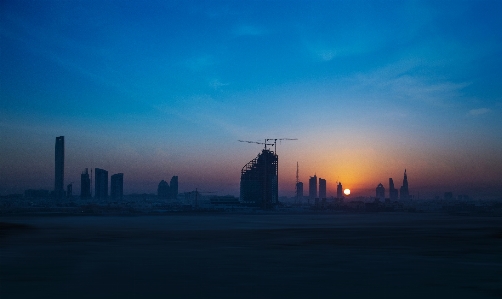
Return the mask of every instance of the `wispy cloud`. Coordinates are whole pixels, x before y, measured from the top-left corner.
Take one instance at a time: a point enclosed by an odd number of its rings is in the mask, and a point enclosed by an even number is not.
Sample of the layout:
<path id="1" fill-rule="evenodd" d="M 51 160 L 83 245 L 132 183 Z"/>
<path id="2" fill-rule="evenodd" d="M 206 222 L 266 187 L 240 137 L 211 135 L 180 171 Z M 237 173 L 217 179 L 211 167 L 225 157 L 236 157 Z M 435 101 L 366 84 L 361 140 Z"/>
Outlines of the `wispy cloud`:
<path id="1" fill-rule="evenodd" d="M 247 129 L 231 120 L 232 109 L 222 103 L 215 100 L 210 96 L 204 95 L 175 99 L 176 105 L 172 104 L 173 100 L 169 100 L 164 104 L 154 106 L 156 110 L 161 113 L 176 117 L 182 121 L 206 128 L 211 127 L 217 130 L 221 130 L 233 136 L 245 136 L 249 133 Z"/>
<path id="2" fill-rule="evenodd" d="M 477 116 L 488 113 L 489 111 L 490 113 L 490 109 L 484 108 L 480 108 L 478 109 L 473 109 L 468 112 L 468 115 L 471 116 Z"/>
<path id="3" fill-rule="evenodd" d="M 380 49 L 386 45 L 387 40 L 380 35 L 377 31 L 372 35 L 366 32 L 352 31 L 350 33 L 346 33 L 334 32 L 336 33 L 325 34 L 314 32 L 310 29 L 308 30 L 300 29 L 301 40 L 306 50 L 314 59 L 324 61 L 330 61 L 336 58 L 345 57 L 352 57 L 368 55 L 368 54 Z M 364 38 L 359 37 L 363 34 Z"/>
<path id="4" fill-rule="evenodd" d="M 315 43 L 304 41 L 305 46 L 309 54 L 314 59 L 318 61 L 330 61 L 334 59 L 337 55 L 337 50 L 333 47 L 328 46 L 324 44 L 316 43 Z"/>
<path id="5" fill-rule="evenodd" d="M 371 72 L 359 74 L 348 80 L 349 86 L 352 86 L 354 93 L 364 93 L 375 97 L 401 101 L 414 102 L 419 102 L 438 107 L 449 107 L 464 97 L 462 90 L 471 84 L 467 82 L 457 82 L 434 80 L 420 75 L 416 70 L 422 67 L 419 63 L 412 61 L 404 61 L 381 68 Z"/>
<path id="6" fill-rule="evenodd" d="M 83 63 L 81 57 L 93 57 L 93 60 L 108 61 L 107 52 L 105 49 L 91 46 L 87 43 L 81 42 L 77 40 L 68 38 L 54 30 L 44 27 L 35 26 L 27 20 L 17 14 L 6 18 L 11 28 L 10 30 L 0 26 L 0 36 L 14 40 L 35 55 L 45 58 L 55 63 L 69 72 L 78 74 L 102 85 L 112 87 L 117 93 L 124 94 L 133 94 L 132 89 L 118 80 L 110 79 L 118 76 L 117 71 L 112 71 L 104 66 L 89 65 L 88 63 Z M 112 74 L 107 77 L 106 74 Z"/>
<path id="7" fill-rule="evenodd" d="M 332 49 L 320 49 L 316 51 L 315 50 L 315 55 L 319 58 L 324 61 L 331 61 L 336 55 L 336 51 Z"/>
<path id="8" fill-rule="evenodd" d="M 215 79 L 210 80 L 209 85 L 211 87 L 216 90 L 220 89 L 222 87 L 227 86 L 230 84 L 228 83 L 224 83 L 220 81 L 221 80 L 215 78 Z"/>

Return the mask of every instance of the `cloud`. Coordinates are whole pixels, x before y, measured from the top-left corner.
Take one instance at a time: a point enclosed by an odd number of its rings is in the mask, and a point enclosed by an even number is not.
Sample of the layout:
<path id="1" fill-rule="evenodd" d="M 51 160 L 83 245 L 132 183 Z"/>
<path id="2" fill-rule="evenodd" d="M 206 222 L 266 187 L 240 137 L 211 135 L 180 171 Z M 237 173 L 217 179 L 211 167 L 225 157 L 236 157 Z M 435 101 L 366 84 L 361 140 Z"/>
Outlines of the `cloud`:
<path id="1" fill-rule="evenodd" d="M 188 123 L 205 128 L 212 128 L 215 130 L 223 131 L 232 136 L 244 136 L 249 135 L 249 133 L 244 126 L 231 119 L 235 110 L 231 107 L 227 106 L 208 95 L 197 95 L 184 98 L 172 99 L 167 100 L 166 103 L 154 106 L 155 109 L 161 113 L 178 118 L 179 121 Z M 173 102 L 177 102 L 178 104 L 173 105 Z"/>
<path id="2" fill-rule="evenodd" d="M 209 84 L 213 89 L 217 90 L 221 87 L 227 86 L 230 84 L 228 83 L 224 83 L 222 82 L 218 79 L 212 79 L 214 80 L 210 80 Z"/>
<path id="3" fill-rule="evenodd" d="M 118 77 L 118 73 L 105 67 L 106 63 L 97 64 L 85 63 L 86 59 L 92 57 L 92 61 L 109 61 L 107 54 L 112 56 L 105 48 L 92 46 L 88 43 L 73 39 L 67 37 L 56 30 L 42 26 L 35 26 L 30 21 L 15 13 L 11 15 L 9 13 L 5 19 L 11 29 L 6 29 L 7 26 L 0 26 L 0 37 L 5 37 L 14 41 L 19 44 L 34 55 L 51 61 L 68 71 L 82 76 L 101 85 L 112 87 L 117 93 L 129 95 L 134 93 L 129 85 L 124 83 L 120 80 L 112 79 Z"/>
<path id="4" fill-rule="evenodd" d="M 322 43 L 316 43 L 305 41 L 304 42 L 305 46 L 310 56 L 317 61 L 330 61 L 334 59 L 339 53 L 338 52 L 334 47 L 328 46 Z"/>
<path id="5" fill-rule="evenodd" d="M 315 52 L 316 56 L 320 58 L 321 60 L 326 61 L 330 61 L 336 56 L 336 52 L 335 50 L 327 49 L 323 49 Z"/>
<path id="6" fill-rule="evenodd" d="M 450 107 L 456 104 L 461 100 L 466 99 L 462 91 L 466 87 L 471 84 L 467 82 L 455 82 L 439 80 L 433 80 L 421 74 L 415 70 L 420 70 L 422 66 L 416 61 L 402 61 L 376 70 L 368 73 L 360 73 L 348 79 L 347 85 L 352 87 L 351 92 L 355 94 L 361 93 L 367 97 L 385 99 L 396 101 L 403 101 L 417 103 L 422 103 L 437 107 Z"/>
<path id="7" fill-rule="evenodd" d="M 468 112 L 468 115 L 471 116 L 477 116 L 488 113 L 489 111 L 490 113 L 490 109 L 484 108 L 480 108 L 478 109 L 473 109 Z"/>

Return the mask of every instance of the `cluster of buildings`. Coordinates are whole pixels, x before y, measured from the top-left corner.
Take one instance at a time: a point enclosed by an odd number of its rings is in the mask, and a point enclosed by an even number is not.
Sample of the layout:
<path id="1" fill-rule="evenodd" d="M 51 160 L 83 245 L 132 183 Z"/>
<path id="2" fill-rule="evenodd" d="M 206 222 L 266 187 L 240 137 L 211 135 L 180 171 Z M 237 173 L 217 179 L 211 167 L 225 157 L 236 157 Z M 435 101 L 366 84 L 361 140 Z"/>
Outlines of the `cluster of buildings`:
<path id="1" fill-rule="evenodd" d="M 65 192 L 64 187 L 64 160 L 65 155 L 64 136 L 56 137 L 55 148 L 55 174 L 54 197 L 55 199 L 60 200 L 66 197 L 73 197 L 72 183 L 68 184 Z M 95 168 L 94 175 L 95 198 L 100 199 L 105 199 L 109 197 L 109 188 L 108 171 L 99 168 Z M 118 173 L 111 176 L 110 185 L 110 197 L 114 200 L 123 200 L 123 173 Z M 92 177 L 92 170 L 90 176 L 87 167 L 84 172 L 81 173 L 81 190 L 80 197 L 83 199 L 87 199 L 92 197 L 91 183 Z"/>
<path id="2" fill-rule="evenodd" d="M 94 179 L 95 193 L 94 197 L 98 199 L 104 199 L 108 198 L 108 171 L 99 168 L 95 168 L 94 171 L 95 178 Z M 110 181 L 110 198 L 114 200 L 123 200 L 123 173 L 118 173 L 111 176 Z M 81 192 L 80 197 L 83 199 L 87 199 L 92 197 L 91 186 L 91 179 L 89 176 L 88 168 L 86 168 L 84 172 L 81 173 Z M 92 175 L 92 168 L 91 170 L 91 177 Z"/>
<path id="3" fill-rule="evenodd" d="M 173 176 L 169 182 L 162 180 L 158 185 L 157 194 L 137 194 L 129 195 L 131 200 L 123 201 L 124 173 L 109 174 L 107 170 L 97 168 L 85 169 L 81 174 L 80 199 L 97 198 L 99 202 L 81 202 L 82 206 L 78 206 L 72 201 L 62 202 L 64 197 L 73 198 L 72 182 L 66 186 L 65 191 L 64 178 L 65 146 L 64 136 L 58 136 L 55 145 L 55 162 L 54 191 L 28 189 L 23 196 L 19 194 L 11 195 L 8 199 L 0 202 L 1 211 L 8 213 L 16 212 L 20 208 L 28 207 L 32 209 L 52 207 L 65 210 L 74 208 L 74 212 L 115 213 L 179 211 L 187 211 L 193 208 L 204 210 L 229 210 L 255 208 L 270 209 L 276 206 L 297 211 L 308 210 L 387 211 L 436 211 L 441 210 L 457 213 L 494 213 L 500 216 L 501 206 L 474 202 L 469 196 L 459 195 L 456 204 L 452 192 L 444 192 L 444 200 L 440 200 L 439 196 L 429 201 L 411 201 L 406 168 L 401 188 L 396 188 L 393 179 L 389 178 L 388 190 L 381 182 L 375 189 L 375 197 L 357 197 L 348 202 L 343 201 L 344 195 L 349 194 L 348 189 L 344 191 L 341 182 L 337 182 L 336 197 L 331 196 L 327 198 L 327 180 L 319 177 L 315 174 L 308 179 L 308 194 L 304 195 L 304 184 L 298 180 L 298 168 L 297 171 L 296 198 L 278 197 L 278 157 L 275 151 L 266 147 L 257 156 L 241 168 L 240 197 L 208 195 L 209 191 L 193 191 L 180 194 L 178 188 L 178 176 Z M 51 199 L 51 201 L 30 202 L 25 200 L 13 201 L 11 199 Z"/>
<path id="4" fill-rule="evenodd" d="M 265 209 L 269 209 L 278 203 L 278 157 L 275 152 L 265 148 L 258 156 L 249 162 L 241 169 L 240 192 L 240 202 L 246 205 L 261 207 Z M 327 198 L 327 184 L 326 180 L 315 175 L 309 178 L 308 204 L 313 203 L 317 206 L 320 201 L 325 202 Z M 403 183 L 399 191 L 394 186 L 393 178 L 389 178 L 389 195 L 388 199 L 393 202 L 399 199 L 406 200 L 410 198 L 408 186 L 407 174 L 405 168 Z M 380 182 L 376 189 L 376 199 L 383 201 L 386 199 L 385 188 Z M 304 189 L 303 183 L 297 181 L 296 186 L 296 197 L 298 204 L 304 197 L 303 191 Z M 344 199 L 344 190 L 341 182 L 337 182 L 337 200 Z"/>
<path id="5" fill-rule="evenodd" d="M 86 168 L 80 175 L 80 199 L 87 199 L 93 198 L 101 200 L 106 199 L 110 199 L 114 201 L 118 201 L 123 200 L 124 196 L 123 188 L 124 184 L 124 173 L 118 173 L 109 176 L 108 170 L 97 168 L 92 169 Z M 58 202 L 65 198 L 70 198 L 74 196 L 73 191 L 73 182 L 66 185 L 65 191 L 64 178 L 65 148 L 65 143 L 64 136 L 56 137 L 55 148 L 55 164 L 54 191 L 29 189 L 25 190 L 24 198 L 53 198 Z M 169 184 L 163 180 L 159 183 L 158 190 L 158 197 L 164 199 L 176 199 L 178 192 L 178 176 L 173 176 Z M 92 183 L 94 179 L 94 191 Z"/>
<path id="6" fill-rule="evenodd" d="M 277 154 L 269 149 L 265 148 L 258 156 L 249 162 L 241 169 L 240 192 L 240 202 L 245 205 L 259 207 L 268 209 L 278 204 L 278 158 Z M 319 178 L 315 175 L 309 179 L 309 193 L 308 200 L 317 203 L 320 199 L 325 201 L 327 197 L 327 184 L 326 179 Z M 304 187 L 302 182 L 296 182 L 296 197 L 299 201 L 304 197 L 303 192 Z M 343 198 L 343 188 L 341 183 L 337 184 L 337 198 Z"/>
<path id="7" fill-rule="evenodd" d="M 388 199 L 391 201 L 397 201 L 398 199 L 402 200 L 406 200 L 410 199 L 410 194 L 409 194 L 407 174 L 405 169 L 404 173 L 403 184 L 400 188 L 399 191 L 394 187 L 394 183 L 392 178 L 389 178 L 389 195 Z M 376 194 L 375 198 L 379 200 L 384 201 L 386 198 L 385 191 L 385 187 L 380 183 L 376 188 Z"/>
<path id="8" fill-rule="evenodd" d="M 161 181 L 158 185 L 157 194 L 159 199 L 177 199 L 178 193 L 178 176 L 173 176 L 170 181 L 170 185 L 164 180 Z"/>
<path id="9" fill-rule="evenodd" d="M 239 202 L 244 205 L 269 209 L 278 204 L 278 157 L 275 152 L 265 147 L 259 154 L 241 169 L 240 192 Z M 111 174 L 110 181 L 108 171 L 98 168 L 90 169 L 86 168 L 81 174 L 81 183 L 80 198 L 87 199 L 92 197 L 92 182 L 94 174 L 94 199 L 105 199 L 110 198 L 115 201 L 123 199 L 123 185 L 124 173 Z M 60 200 L 65 197 L 73 196 L 72 183 L 68 184 L 64 191 L 64 163 L 65 151 L 64 136 L 58 136 L 55 142 L 55 180 L 53 198 Z M 318 204 L 318 200 L 325 201 L 327 197 L 327 184 L 326 180 L 315 175 L 309 178 L 308 202 Z M 158 185 L 157 194 L 159 199 L 177 199 L 178 193 L 178 176 L 173 176 L 169 183 L 163 179 Z M 389 197 L 390 201 L 396 201 L 399 194 L 401 200 L 409 198 L 407 175 L 405 169 L 403 184 L 399 191 L 394 186 L 393 178 L 389 178 Z M 296 197 L 299 203 L 304 197 L 304 183 L 296 181 Z M 376 198 L 383 201 L 386 197 L 384 185 L 379 184 L 376 189 Z M 342 184 L 337 182 L 337 199 L 344 199 Z M 40 196 L 41 190 L 30 190 L 32 196 Z"/>
<path id="10" fill-rule="evenodd" d="M 308 203 L 320 200 L 327 200 L 327 183 L 326 179 L 320 178 L 315 175 L 309 178 L 309 191 L 307 199 L 308 199 Z M 296 182 L 296 197 L 298 203 L 304 198 L 304 189 L 303 182 Z M 343 187 L 341 183 L 342 182 L 338 182 L 337 187 L 337 199 L 341 199 L 344 198 L 343 193 Z"/>

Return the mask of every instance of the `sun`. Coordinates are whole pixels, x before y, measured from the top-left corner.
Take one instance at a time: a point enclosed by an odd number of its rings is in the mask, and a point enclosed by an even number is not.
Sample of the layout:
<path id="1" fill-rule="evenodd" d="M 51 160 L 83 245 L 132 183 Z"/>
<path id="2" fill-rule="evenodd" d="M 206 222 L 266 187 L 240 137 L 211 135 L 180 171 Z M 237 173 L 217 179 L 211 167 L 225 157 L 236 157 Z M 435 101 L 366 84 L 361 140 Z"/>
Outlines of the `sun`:
<path id="1" fill-rule="evenodd" d="M 350 195 L 350 189 L 345 189 L 344 192 L 345 195 Z"/>

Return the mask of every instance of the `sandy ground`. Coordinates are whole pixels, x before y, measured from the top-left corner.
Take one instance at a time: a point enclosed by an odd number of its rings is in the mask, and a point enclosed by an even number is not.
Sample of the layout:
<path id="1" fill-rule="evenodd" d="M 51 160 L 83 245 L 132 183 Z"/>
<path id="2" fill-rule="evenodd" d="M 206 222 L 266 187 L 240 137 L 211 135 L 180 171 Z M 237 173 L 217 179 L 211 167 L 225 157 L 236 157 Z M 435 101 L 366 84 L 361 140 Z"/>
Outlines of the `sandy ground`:
<path id="1" fill-rule="evenodd" d="M 382 213 L 378 214 L 310 215 L 188 215 L 107 217 L 82 216 L 64 217 L 0 217 L 0 298 L 265 298 L 502 298 L 502 218 L 453 216 L 437 214 Z"/>

